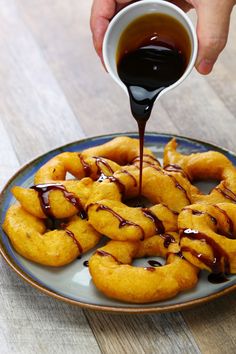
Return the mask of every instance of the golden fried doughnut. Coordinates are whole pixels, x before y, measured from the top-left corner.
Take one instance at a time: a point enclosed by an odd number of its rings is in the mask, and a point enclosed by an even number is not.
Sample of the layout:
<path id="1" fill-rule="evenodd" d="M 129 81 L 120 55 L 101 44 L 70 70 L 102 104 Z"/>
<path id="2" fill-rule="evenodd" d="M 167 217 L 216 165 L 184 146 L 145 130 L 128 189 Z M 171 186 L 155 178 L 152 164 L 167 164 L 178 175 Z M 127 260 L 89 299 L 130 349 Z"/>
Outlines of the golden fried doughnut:
<path id="1" fill-rule="evenodd" d="M 114 139 L 107 143 L 94 148 L 88 149 L 80 153 L 76 152 L 65 152 L 57 155 L 44 164 L 36 173 L 34 179 L 35 186 L 33 190 L 20 187 L 15 187 L 11 190 L 15 197 L 27 211 L 40 218 L 50 217 L 61 218 L 69 217 L 79 212 L 83 215 L 86 215 L 83 208 L 91 188 L 92 180 L 103 179 L 111 175 L 117 170 L 121 168 L 116 162 L 107 159 L 103 156 L 110 156 L 123 163 L 127 161 L 131 163 L 133 159 L 137 159 L 138 151 L 138 140 L 126 137 L 120 137 Z M 159 163 L 154 157 L 150 150 L 146 148 L 145 162 L 155 164 Z M 67 173 L 69 173 L 78 179 L 83 179 L 82 181 L 74 180 L 65 180 Z M 103 155 L 96 156 L 99 152 Z M 45 206 L 45 197 L 47 200 Z"/>
<path id="2" fill-rule="evenodd" d="M 62 183 L 43 184 L 34 186 L 33 188 L 24 188 L 19 186 L 15 186 L 11 189 L 14 196 L 20 203 L 24 209 L 33 215 L 40 218 L 65 218 L 70 217 L 78 213 L 83 217 L 87 217 L 84 208 L 90 194 L 92 186 L 94 182 L 91 178 L 84 178 L 79 181 L 75 180 L 65 181 Z"/>
<path id="3" fill-rule="evenodd" d="M 213 204 L 223 202 L 236 202 L 236 169 L 229 159 L 221 153 L 214 151 L 210 151 L 199 153 L 193 153 L 189 155 L 184 155 L 176 151 L 177 143 L 175 139 L 173 139 L 165 146 L 164 153 L 164 165 L 167 170 L 179 169 L 188 176 L 189 176 L 190 180 L 215 179 L 221 181 L 208 195 L 203 195 L 199 192 L 192 195 L 192 199 L 193 203 L 199 203 L 203 202 Z"/>
<path id="4" fill-rule="evenodd" d="M 82 153 L 83 158 L 85 159 L 89 157 L 98 156 L 109 159 L 116 162 L 120 165 L 125 165 L 130 164 L 140 155 L 139 146 L 139 140 L 137 139 L 124 136 L 120 136 L 113 139 L 101 145 L 89 148 L 90 149 L 85 149 Z M 143 152 L 145 156 L 151 156 L 156 160 L 154 155 L 150 149 L 144 148 Z"/>
<path id="5" fill-rule="evenodd" d="M 69 173 L 78 179 L 81 179 L 85 177 L 89 177 L 96 181 L 101 175 L 110 176 L 118 169 L 121 167 L 116 163 L 110 160 L 101 157 L 95 156 L 88 157 L 84 158 L 83 153 L 75 152 L 65 152 L 55 156 L 47 162 L 37 171 L 35 175 L 34 181 L 35 185 L 45 183 L 60 182 L 64 181 L 67 173 Z"/>
<path id="6" fill-rule="evenodd" d="M 152 236 L 157 233 L 161 233 L 169 231 L 176 231 L 177 227 L 176 221 L 178 212 L 185 206 L 191 204 L 191 191 L 195 189 L 188 180 L 178 173 L 172 172 L 167 172 L 156 166 L 150 166 L 143 169 L 143 180 L 142 195 L 150 200 L 154 205 L 149 208 L 133 208 L 128 206 L 122 202 L 122 198 L 126 199 L 130 198 L 137 197 L 139 192 L 139 170 L 134 166 L 127 166 L 122 170 L 116 171 L 112 177 L 106 179 L 100 183 L 95 182 L 90 197 L 87 202 L 87 208 L 89 221 L 93 227 L 101 233 L 114 240 L 140 240 Z"/>
<path id="7" fill-rule="evenodd" d="M 119 240 L 123 241 L 128 240 L 142 240 L 156 234 L 154 233 L 165 231 L 172 231 L 177 229 L 177 216 L 162 204 L 157 205 L 150 208 L 135 208 L 129 207 L 118 201 L 110 201 L 106 199 L 95 203 L 89 204 L 88 212 L 89 222 L 96 230 L 110 238 L 115 240 Z"/>
<path id="8" fill-rule="evenodd" d="M 39 264 L 57 267 L 65 265 L 76 259 L 81 253 L 85 252 L 95 246 L 101 238 L 100 234 L 92 228 L 86 220 L 83 220 L 77 216 L 72 217 L 66 224 L 63 224 L 63 229 L 59 229 L 48 231 L 43 220 L 36 217 L 30 214 L 19 205 L 15 204 L 10 207 L 7 211 L 3 226 L 3 229 L 8 236 L 15 250 L 24 257 Z"/>
<path id="9" fill-rule="evenodd" d="M 168 254 L 166 264 L 159 267 L 135 267 L 131 265 L 133 259 L 146 256 L 160 256 L 165 258 L 167 254 L 167 249 L 163 245 L 165 241 L 165 237 L 156 235 L 146 240 L 138 242 L 122 241 L 111 241 L 105 246 L 96 251 L 89 261 L 89 270 L 95 285 L 102 293 L 111 298 L 123 301 L 135 303 L 145 303 L 164 300 L 173 297 L 180 292 L 193 288 L 196 284 L 198 280 L 197 274 L 198 272 L 197 268 L 192 265 L 187 261 L 180 257 L 178 253 L 179 247 L 177 243 L 171 244 L 168 249 Z M 178 238 L 176 234 L 173 233 L 167 237 Z M 177 251 L 177 254 L 169 253 Z"/>
<path id="10" fill-rule="evenodd" d="M 233 166 L 229 159 L 222 154 L 216 151 L 211 151 L 196 153 L 194 153 L 187 155 L 182 154 L 176 151 L 178 145 L 175 139 L 171 139 L 166 145 L 164 149 L 164 167 L 171 165 L 176 165 L 180 166 L 187 175 L 192 179 L 221 179 L 225 169 L 233 167 Z"/>
<path id="11" fill-rule="evenodd" d="M 143 169 L 143 182 L 142 191 L 143 195 L 149 199 L 154 203 L 162 203 L 168 206 L 173 212 L 179 213 L 183 207 L 192 203 L 192 199 L 194 195 L 198 193 L 198 189 L 190 183 L 188 179 L 177 171 L 167 171 L 163 169 L 159 168 L 155 166 L 150 166 Z"/>
<path id="12" fill-rule="evenodd" d="M 236 205 L 231 203 L 220 203 L 213 205 L 195 204 L 185 207 L 179 215 L 178 224 L 180 231 L 181 239 L 180 243 L 181 247 L 181 251 L 186 259 L 195 265 L 202 269 L 206 269 L 211 272 L 216 273 L 236 273 Z"/>

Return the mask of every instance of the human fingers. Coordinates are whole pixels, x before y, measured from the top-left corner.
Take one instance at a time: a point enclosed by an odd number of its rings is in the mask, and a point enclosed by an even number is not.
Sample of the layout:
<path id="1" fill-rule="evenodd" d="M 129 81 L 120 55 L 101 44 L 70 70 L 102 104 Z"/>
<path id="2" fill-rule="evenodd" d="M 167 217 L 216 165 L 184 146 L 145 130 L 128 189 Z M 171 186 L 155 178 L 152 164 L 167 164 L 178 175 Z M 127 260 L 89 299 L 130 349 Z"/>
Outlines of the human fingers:
<path id="1" fill-rule="evenodd" d="M 205 75 L 209 74 L 212 70 L 215 63 L 219 55 L 224 48 L 226 44 L 228 36 L 230 19 L 230 15 L 234 4 L 234 0 L 224 0 L 226 1 L 218 0 L 211 1 L 205 0 L 192 0 L 193 5 L 196 9 L 198 17 L 197 26 L 197 33 L 199 45 L 198 52 L 196 63 L 196 68 L 198 72 Z"/>
<path id="2" fill-rule="evenodd" d="M 131 2 L 130 0 L 94 0 L 92 7 L 90 21 L 90 25 L 93 37 L 93 41 L 95 49 L 97 53 L 102 60 L 102 45 L 104 36 L 110 20 L 118 10 L 127 4 Z"/>

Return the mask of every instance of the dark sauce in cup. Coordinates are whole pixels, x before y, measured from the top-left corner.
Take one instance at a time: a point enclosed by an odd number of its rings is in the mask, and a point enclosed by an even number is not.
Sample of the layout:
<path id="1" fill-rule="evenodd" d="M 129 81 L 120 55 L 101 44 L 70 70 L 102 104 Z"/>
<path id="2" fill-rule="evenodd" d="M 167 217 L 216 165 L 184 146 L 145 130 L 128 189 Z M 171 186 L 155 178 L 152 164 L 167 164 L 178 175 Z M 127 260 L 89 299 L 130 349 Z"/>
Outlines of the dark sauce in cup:
<path id="1" fill-rule="evenodd" d="M 156 13 L 150 13 L 150 14 L 142 16 L 131 22 L 123 32 L 118 43 L 117 56 L 117 69 L 119 77 L 126 86 L 129 94 L 131 111 L 133 116 L 138 123 L 140 142 L 140 193 L 141 195 L 142 177 L 142 162 L 145 127 L 146 123 L 150 116 L 154 102 L 162 90 L 179 80 L 185 71 L 189 62 L 191 50 L 191 44 L 189 36 L 183 25 L 174 18 L 168 15 Z"/>

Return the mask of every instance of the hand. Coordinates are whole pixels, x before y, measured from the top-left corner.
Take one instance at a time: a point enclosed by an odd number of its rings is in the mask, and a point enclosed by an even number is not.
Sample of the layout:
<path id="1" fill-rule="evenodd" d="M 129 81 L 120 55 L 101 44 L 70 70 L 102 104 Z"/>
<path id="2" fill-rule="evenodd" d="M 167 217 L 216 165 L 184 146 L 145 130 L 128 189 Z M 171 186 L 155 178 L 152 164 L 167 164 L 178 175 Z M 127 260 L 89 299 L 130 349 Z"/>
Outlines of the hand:
<path id="1" fill-rule="evenodd" d="M 172 0 L 171 2 L 182 8 L 185 12 L 191 8 L 195 8 L 197 15 L 197 33 L 199 45 L 198 54 L 195 66 L 199 73 L 204 74 L 209 74 L 211 71 L 219 55 L 224 48 L 227 42 L 231 12 L 235 3 L 235 0 Z M 94 47 L 102 60 L 102 44 L 105 33 L 110 20 L 121 8 L 133 2 L 129 0 L 94 0 L 91 13 L 91 19 L 90 23 L 93 36 Z"/>
<path id="2" fill-rule="evenodd" d="M 93 36 L 93 41 L 95 49 L 102 61 L 102 45 L 104 36 L 109 23 L 112 18 L 120 9 L 134 1 L 128 0 L 94 0 L 93 3 L 91 12 L 90 25 Z"/>
<path id="3" fill-rule="evenodd" d="M 194 7 L 197 13 L 197 30 L 198 42 L 199 46 L 196 64 L 196 69 L 202 74 L 208 74 L 211 72 L 214 65 L 219 55 L 224 48 L 227 42 L 228 34 L 229 31 L 230 15 L 236 0 L 187 0 L 188 3 Z"/>

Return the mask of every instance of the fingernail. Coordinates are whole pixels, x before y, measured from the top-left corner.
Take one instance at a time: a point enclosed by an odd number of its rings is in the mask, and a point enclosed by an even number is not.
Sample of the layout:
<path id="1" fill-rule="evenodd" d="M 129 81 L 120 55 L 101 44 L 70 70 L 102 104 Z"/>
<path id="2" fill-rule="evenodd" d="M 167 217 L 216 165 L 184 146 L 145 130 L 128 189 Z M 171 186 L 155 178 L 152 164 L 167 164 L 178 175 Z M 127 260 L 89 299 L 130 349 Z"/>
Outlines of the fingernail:
<path id="1" fill-rule="evenodd" d="M 210 73 L 212 70 L 214 63 L 214 61 L 209 59 L 202 59 L 199 64 L 196 65 L 197 70 L 202 74 L 206 75 Z"/>

